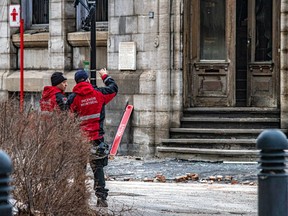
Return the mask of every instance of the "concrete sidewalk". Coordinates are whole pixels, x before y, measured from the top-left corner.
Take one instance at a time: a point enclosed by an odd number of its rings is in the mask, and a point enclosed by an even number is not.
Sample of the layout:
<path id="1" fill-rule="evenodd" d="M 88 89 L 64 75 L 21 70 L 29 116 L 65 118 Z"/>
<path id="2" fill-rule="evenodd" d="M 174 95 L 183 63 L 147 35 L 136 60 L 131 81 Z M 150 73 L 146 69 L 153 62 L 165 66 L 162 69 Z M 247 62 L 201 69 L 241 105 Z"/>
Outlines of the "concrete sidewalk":
<path id="1" fill-rule="evenodd" d="M 212 163 L 171 159 L 159 159 L 155 158 L 149 159 L 144 159 L 135 157 L 117 156 L 114 160 L 110 160 L 108 166 L 105 167 L 107 179 L 106 183 L 109 190 L 109 194 L 108 198 L 109 208 L 101 215 L 130 216 L 203 216 L 209 216 L 213 215 L 226 216 L 233 216 L 238 215 L 253 216 L 257 216 L 257 174 L 259 171 L 255 163 L 249 164 L 235 163 L 231 164 L 219 163 Z M 176 184 L 175 177 L 184 175 L 187 173 L 196 173 L 200 176 L 198 181 L 186 181 Z M 216 175 L 231 176 L 238 181 L 235 184 L 230 181 L 215 181 L 212 183 L 205 180 L 212 176 L 218 176 Z M 163 174 L 166 179 L 166 183 L 156 182 L 144 182 L 144 178 L 153 179 L 159 173 Z M 92 173 L 90 172 L 91 177 L 89 181 L 91 184 L 91 207 L 96 206 L 96 199 L 92 189 Z M 249 182 L 254 184 L 245 184 Z"/>
<path id="2" fill-rule="evenodd" d="M 126 181 L 108 181 L 106 186 L 110 189 L 108 200 L 109 206 L 108 211 L 109 215 L 154 216 L 197 216 L 209 216 L 213 215 L 226 216 L 238 215 L 257 216 L 257 187 L 254 186 L 219 184 L 179 183 L 124 182 Z M 94 196 L 91 202 L 92 207 L 96 205 L 96 200 Z M 101 215 L 107 215 L 103 211 Z"/>

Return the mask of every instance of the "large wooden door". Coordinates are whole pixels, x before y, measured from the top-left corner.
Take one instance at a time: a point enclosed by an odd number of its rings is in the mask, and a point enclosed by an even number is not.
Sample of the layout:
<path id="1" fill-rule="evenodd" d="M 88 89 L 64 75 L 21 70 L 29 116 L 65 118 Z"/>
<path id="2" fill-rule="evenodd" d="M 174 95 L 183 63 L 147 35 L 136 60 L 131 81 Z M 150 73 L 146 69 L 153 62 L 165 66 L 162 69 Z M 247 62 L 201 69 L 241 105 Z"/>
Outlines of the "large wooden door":
<path id="1" fill-rule="evenodd" d="M 277 107 L 279 102 L 279 28 L 280 19 L 279 19 L 280 1 L 270 0 L 248 0 L 248 15 L 247 46 L 248 50 L 247 87 L 247 106 L 262 107 Z"/>
<path id="2" fill-rule="evenodd" d="M 228 0 L 192 0 L 192 5 L 190 1 L 185 1 L 189 9 L 185 8 L 186 11 L 190 10 L 191 20 L 187 19 L 186 24 L 190 21 L 191 25 L 185 25 L 186 31 L 186 39 L 190 41 L 187 44 L 188 49 L 186 53 L 189 59 L 186 63 L 189 72 L 189 76 L 186 74 L 189 80 L 188 82 L 189 86 L 186 92 L 184 92 L 188 97 L 188 106 L 234 106 L 235 102 L 235 93 L 234 89 L 235 83 L 235 11 L 236 7 L 234 1 Z"/>

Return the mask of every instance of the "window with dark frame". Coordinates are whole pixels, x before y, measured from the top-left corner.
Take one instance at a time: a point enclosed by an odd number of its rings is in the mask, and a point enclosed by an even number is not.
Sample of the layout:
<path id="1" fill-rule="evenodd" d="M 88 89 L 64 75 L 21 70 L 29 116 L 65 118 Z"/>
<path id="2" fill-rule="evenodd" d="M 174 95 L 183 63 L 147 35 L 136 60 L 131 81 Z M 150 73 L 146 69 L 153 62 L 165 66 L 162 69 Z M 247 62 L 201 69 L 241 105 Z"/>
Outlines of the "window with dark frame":
<path id="1" fill-rule="evenodd" d="M 255 43 L 255 61 L 271 61 L 272 59 L 272 45 L 273 37 L 272 39 L 273 33 L 272 35 L 273 28 L 272 23 L 272 15 L 273 1 L 271 0 L 256 0 L 255 11 L 256 34 Z"/>
<path id="2" fill-rule="evenodd" d="M 108 0 L 97 0 L 96 5 L 96 22 L 99 22 L 108 21 Z"/>
<path id="3" fill-rule="evenodd" d="M 22 16 L 25 22 L 25 29 L 34 29 L 45 28 L 47 31 L 49 27 L 49 0 L 26 0 L 21 2 L 22 12 Z M 96 22 L 99 24 L 96 24 L 96 29 L 100 25 L 101 30 L 105 30 L 108 29 L 108 0 L 96 0 Z M 83 21 L 88 16 L 88 12 L 80 3 L 77 7 L 77 14 L 76 18 L 77 22 L 77 30 L 81 30 L 81 25 Z M 95 2 L 95 0 L 81 0 L 89 9 Z"/>
<path id="4" fill-rule="evenodd" d="M 225 8 L 226 4 L 225 0 L 200 0 L 200 39 L 201 37 L 200 44 L 200 55 L 201 60 L 226 60 L 225 33 L 225 22 L 226 18 L 225 14 L 226 12 Z"/>
<path id="5" fill-rule="evenodd" d="M 49 0 L 32 0 L 32 25 L 43 24 L 49 24 Z"/>

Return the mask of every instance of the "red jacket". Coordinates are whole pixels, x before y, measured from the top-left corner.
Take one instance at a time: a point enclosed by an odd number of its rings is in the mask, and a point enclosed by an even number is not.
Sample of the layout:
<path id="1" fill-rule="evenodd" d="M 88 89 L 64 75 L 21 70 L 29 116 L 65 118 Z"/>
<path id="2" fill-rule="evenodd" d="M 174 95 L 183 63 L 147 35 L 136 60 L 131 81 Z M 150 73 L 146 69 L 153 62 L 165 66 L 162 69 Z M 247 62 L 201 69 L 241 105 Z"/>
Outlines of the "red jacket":
<path id="1" fill-rule="evenodd" d="M 42 96 L 40 100 L 40 105 L 41 111 L 46 111 L 51 112 L 56 109 L 61 110 L 66 110 L 66 105 L 67 99 L 63 91 L 57 87 L 55 86 L 45 86 L 43 92 L 42 91 Z"/>
<path id="2" fill-rule="evenodd" d="M 105 117 L 105 105 L 109 103 L 116 95 L 118 91 L 118 87 L 114 80 L 110 76 L 104 75 L 102 78 L 104 83 L 106 87 L 95 88 L 88 82 L 81 82 L 77 84 L 73 89 L 73 93 L 69 96 L 68 101 L 68 105 L 71 111 L 76 113 L 81 121 L 81 127 L 83 131 L 87 133 L 89 140 L 96 140 L 102 138 L 104 134 L 103 126 Z"/>

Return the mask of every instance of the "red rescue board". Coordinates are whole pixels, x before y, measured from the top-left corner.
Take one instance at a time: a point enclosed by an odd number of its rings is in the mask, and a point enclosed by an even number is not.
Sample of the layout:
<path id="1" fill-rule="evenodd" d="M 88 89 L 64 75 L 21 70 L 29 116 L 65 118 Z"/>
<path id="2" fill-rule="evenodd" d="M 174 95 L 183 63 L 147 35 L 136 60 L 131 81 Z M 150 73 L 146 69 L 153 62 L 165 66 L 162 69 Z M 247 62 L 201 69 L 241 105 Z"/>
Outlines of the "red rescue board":
<path id="1" fill-rule="evenodd" d="M 126 126 L 128 122 L 133 109 L 133 105 L 127 105 L 121 121 L 116 134 L 110 151 L 110 156 L 115 156 L 119 147 L 121 140 L 125 130 Z"/>

